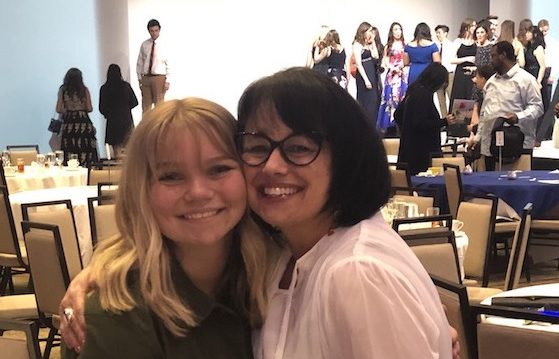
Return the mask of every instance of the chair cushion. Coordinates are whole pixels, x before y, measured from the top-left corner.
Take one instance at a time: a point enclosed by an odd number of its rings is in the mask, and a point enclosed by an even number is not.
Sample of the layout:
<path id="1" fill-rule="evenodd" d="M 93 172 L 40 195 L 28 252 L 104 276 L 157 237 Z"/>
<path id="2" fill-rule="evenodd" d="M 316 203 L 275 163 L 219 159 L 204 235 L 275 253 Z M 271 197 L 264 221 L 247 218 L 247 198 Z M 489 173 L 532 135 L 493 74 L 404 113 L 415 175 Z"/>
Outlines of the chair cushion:
<path id="1" fill-rule="evenodd" d="M 18 295 L 0 296 L 0 319 L 30 319 L 38 317 L 38 313 L 36 303 L 35 294 L 26 294 L 24 295 Z"/>

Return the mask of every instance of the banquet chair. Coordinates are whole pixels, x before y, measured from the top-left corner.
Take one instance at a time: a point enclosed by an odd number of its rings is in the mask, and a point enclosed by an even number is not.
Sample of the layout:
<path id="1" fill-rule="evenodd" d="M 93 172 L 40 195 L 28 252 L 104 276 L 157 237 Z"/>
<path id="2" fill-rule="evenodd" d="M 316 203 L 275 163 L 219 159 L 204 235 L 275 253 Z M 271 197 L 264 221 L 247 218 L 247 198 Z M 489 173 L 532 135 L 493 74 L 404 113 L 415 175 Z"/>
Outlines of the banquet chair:
<path id="1" fill-rule="evenodd" d="M 17 337 L 7 337 L 0 336 L 0 352 L 3 358 L 18 359 L 41 359 L 41 354 L 38 339 L 38 333 L 39 331 L 37 323 L 30 321 L 10 320 L 0 319 L 0 331 L 13 331 L 22 333 L 25 337 L 24 339 Z"/>
<path id="2" fill-rule="evenodd" d="M 102 198 L 98 197 L 88 198 L 88 210 L 90 223 L 92 244 L 95 249 L 96 244 L 101 241 L 119 233 L 116 221 L 115 212 L 115 204 L 111 203 L 103 204 Z"/>
<path id="3" fill-rule="evenodd" d="M 443 164 L 445 181 L 445 185 L 450 213 L 456 218 L 459 205 L 463 201 L 465 196 L 474 197 L 478 197 L 463 192 L 463 190 L 461 174 L 459 166 L 448 164 Z M 518 221 L 515 219 L 510 219 L 512 220 L 495 221 L 494 228 L 494 234 L 498 239 L 505 240 L 513 235 L 518 225 Z M 507 252 L 506 241 L 505 243 L 505 249 Z M 494 215 L 497 216 L 497 211 Z"/>
<path id="4" fill-rule="evenodd" d="M 88 168 L 88 172 L 87 185 L 96 185 L 101 182 L 108 183 L 119 183 L 120 179 L 122 168 L 119 164 L 109 163 L 97 163 L 92 165 Z"/>
<path id="5" fill-rule="evenodd" d="M 519 226 L 518 226 L 513 239 L 506 272 L 504 288 L 505 291 L 517 288 L 519 283 L 524 265 L 527 252 L 532 220 L 531 217 L 532 203 L 529 203 L 524 207 Z"/>
<path id="6" fill-rule="evenodd" d="M 20 242 L 17 237 L 15 225 L 7 188 L 6 186 L 0 186 L 0 276 L 0 295 L 4 295 L 9 287 L 10 294 L 14 292 L 12 277 L 13 274 L 16 274 L 28 272 L 28 266 L 26 249 L 22 241 Z"/>
<path id="7" fill-rule="evenodd" d="M 452 233 L 452 217 L 449 215 L 440 215 L 436 216 L 427 216 L 408 218 L 393 218 L 392 225 L 393 230 L 397 232 L 409 245 L 427 244 L 448 243 L 448 235 Z M 422 224 L 426 224 L 426 226 L 419 226 L 419 228 L 409 229 L 405 229 L 406 225 Z M 444 223 L 447 225 L 441 226 L 433 227 L 431 223 Z"/>
<path id="8" fill-rule="evenodd" d="M 552 324 L 559 324 L 559 318 L 543 314 L 536 311 L 492 305 L 474 305 L 470 307 L 472 314 L 475 318 L 481 315 L 489 315 L 509 319 L 519 319 L 523 323 L 532 323 L 536 325 L 522 325 L 514 326 L 495 323 L 485 319 L 478 318 L 475 329 L 478 359 L 517 359 L 536 358 L 541 359 L 556 358 L 559 351 L 559 333 L 538 329 L 537 325 L 548 326 Z"/>
<path id="9" fill-rule="evenodd" d="M 400 187 L 408 188 L 412 187 L 411 175 L 410 174 L 406 163 L 398 163 L 396 168 L 390 168 L 391 184 L 392 187 Z M 399 193 L 406 194 L 406 192 L 394 192 Z"/>
<path id="10" fill-rule="evenodd" d="M 30 269 L 40 321 L 50 328 L 45 349 L 44 357 L 48 358 L 55 341 L 60 325 L 60 318 L 58 314 L 59 304 L 62 299 L 71 280 L 66 252 L 58 225 L 23 221 L 22 226 L 30 264 Z"/>
<path id="11" fill-rule="evenodd" d="M 457 216 L 456 218 L 464 223 L 462 230 L 466 233 L 469 239 L 468 249 L 464 261 L 464 268 L 466 277 L 480 279 L 483 287 L 487 287 L 489 279 L 490 267 L 491 240 L 493 236 L 495 216 L 497 205 L 497 198 L 493 196 L 487 196 L 485 197 L 477 197 L 477 202 L 472 202 L 462 201 L 459 205 Z"/>
<path id="12" fill-rule="evenodd" d="M 400 139 L 398 138 L 384 138 L 382 139 L 386 155 L 393 155 L 397 156 L 399 152 Z"/>
<path id="13" fill-rule="evenodd" d="M 97 195 L 100 199 L 100 201 L 104 202 L 108 202 L 115 203 L 118 190 L 118 185 L 117 183 L 109 182 L 98 182 L 97 185 Z"/>
<path id="14" fill-rule="evenodd" d="M 473 359 L 477 358 L 476 353 L 476 345 L 474 329 L 475 325 L 471 312 L 470 307 L 467 288 L 461 284 L 432 274 L 429 275 L 437 289 L 441 302 L 444 306 L 447 319 L 450 325 L 457 331 L 460 344 L 460 359 Z"/>
<path id="15" fill-rule="evenodd" d="M 446 156 L 442 153 L 431 153 L 431 167 L 443 167 L 444 164 L 454 165 L 458 166 L 460 171 L 463 171 L 465 167 L 465 160 L 463 155 L 453 156 Z"/>
<path id="16" fill-rule="evenodd" d="M 7 145 L 6 148 L 9 152 L 10 156 L 10 162 L 15 165 L 18 158 L 23 158 L 25 165 L 31 165 L 32 162 L 36 160 L 36 156 L 40 153 L 38 145 Z"/>
<path id="17" fill-rule="evenodd" d="M 38 223 L 57 226 L 63 246 L 64 252 L 65 260 L 68 265 L 68 270 L 72 280 L 83 268 L 82 258 L 78 239 L 72 205 L 70 200 L 59 200 L 57 201 L 40 202 L 32 203 L 22 204 L 22 216 L 23 220 Z M 48 210 L 44 209 L 49 206 Z"/>

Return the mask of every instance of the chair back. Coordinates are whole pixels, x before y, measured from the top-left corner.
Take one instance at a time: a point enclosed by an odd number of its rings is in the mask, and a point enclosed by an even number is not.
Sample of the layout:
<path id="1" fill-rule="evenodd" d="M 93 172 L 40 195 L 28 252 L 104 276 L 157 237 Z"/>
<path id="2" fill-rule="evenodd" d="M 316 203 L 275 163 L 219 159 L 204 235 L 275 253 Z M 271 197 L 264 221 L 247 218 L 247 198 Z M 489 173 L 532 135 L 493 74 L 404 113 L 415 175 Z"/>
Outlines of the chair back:
<path id="1" fill-rule="evenodd" d="M 98 198 L 103 202 L 108 202 L 115 203 L 117 194 L 118 192 L 118 185 L 117 183 L 109 182 L 98 182 L 97 184 L 97 188 Z"/>
<path id="2" fill-rule="evenodd" d="M 38 339 L 38 335 L 39 331 L 37 323 L 30 321 L 14 320 L 0 319 L 0 331 L 15 331 L 23 333 L 25 339 L 5 336 L 0 336 L 0 352 L 4 358 L 17 359 L 41 359 L 41 354 Z"/>
<path id="3" fill-rule="evenodd" d="M 458 166 L 460 171 L 462 171 L 465 167 L 465 160 L 462 154 L 458 156 L 454 157 L 448 157 L 444 156 L 440 157 L 432 157 L 431 162 L 431 166 L 436 167 L 443 167 L 444 164 L 448 164 Z"/>
<path id="4" fill-rule="evenodd" d="M 7 188 L 6 186 L 0 186 L 0 267 L 26 267 L 27 265 L 25 250 L 24 246 L 21 246 L 18 240 Z"/>
<path id="5" fill-rule="evenodd" d="M 88 172 L 88 179 L 87 181 L 88 185 L 96 185 L 99 183 L 110 183 L 117 184 L 120 180 L 122 169 L 122 167 L 118 165 L 114 165 L 102 164 L 98 163 L 89 167 Z"/>
<path id="6" fill-rule="evenodd" d="M 531 171 L 532 169 L 532 150 L 523 150 L 523 151 L 521 155 L 517 160 L 512 163 L 508 164 L 502 164 L 501 170 L 506 171 L 518 170 L 527 171 Z"/>
<path id="7" fill-rule="evenodd" d="M 393 187 L 400 187 L 408 188 L 412 187 L 411 176 L 405 163 L 398 163 L 396 168 L 390 167 L 391 185 Z M 401 192 L 394 192 L 397 193 L 403 193 Z M 407 192 L 403 192 L 404 195 Z"/>
<path id="8" fill-rule="evenodd" d="M 467 290 L 466 287 L 456 282 L 431 274 L 431 278 L 437 289 L 441 302 L 444 306 L 447 319 L 449 323 L 458 333 L 460 345 L 460 359 L 472 359 L 476 358 L 475 351 L 475 338 L 473 334 L 474 325 L 471 314 Z"/>
<path id="9" fill-rule="evenodd" d="M 419 196 L 402 194 L 396 194 L 392 197 L 395 202 L 403 202 L 416 204 L 418 208 L 418 212 L 421 214 L 426 214 L 427 208 L 434 207 L 434 197 Z"/>
<path id="10" fill-rule="evenodd" d="M 37 309 L 46 317 L 58 314 L 59 304 L 63 297 L 70 282 L 70 278 L 62 241 L 59 229 L 56 225 L 23 221 L 22 226 L 30 264 L 30 270 L 33 281 L 34 291 L 37 303 Z"/>
<path id="11" fill-rule="evenodd" d="M 384 148 L 386 152 L 386 155 L 393 155 L 397 156 L 399 153 L 400 138 L 383 138 L 383 142 Z"/>
<path id="12" fill-rule="evenodd" d="M 489 261 L 491 245 L 491 240 L 494 230 L 495 217 L 497 208 L 497 198 L 493 196 L 481 196 L 476 198 L 475 202 L 462 201 L 459 206 L 457 218 L 465 224 L 462 229 L 468 237 L 468 248 L 463 261 L 465 277 L 482 278 L 482 286 L 487 287 L 489 278 Z"/>
<path id="13" fill-rule="evenodd" d="M 527 250 L 531 225 L 531 219 L 532 203 L 528 203 L 524 208 L 522 213 L 521 220 L 514 235 L 509 258 L 505 279 L 504 290 L 507 291 L 517 288 L 519 283 L 522 271 Z"/>
<path id="14" fill-rule="evenodd" d="M 462 200 L 462 183 L 460 169 L 458 165 L 446 164 L 443 164 L 445 184 L 448 203 L 449 208 L 451 215 L 452 213 L 453 218 L 457 218 L 458 209 L 459 205 Z"/>
<path id="15" fill-rule="evenodd" d="M 477 335 L 477 350 L 479 359 L 489 359 L 498 358 L 515 359 L 538 358 L 555 358 L 559 352 L 559 333 L 538 328 L 538 323 L 541 328 L 548 327 L 552 324 L 559 325 L 559 318 L 541 313 L 519 309 L 515 309 L 508 307 L 476 305 L 470 307 L 474 315 L 484 314 L 485 315 L 497 316 L 500 318 L 483 318 L 478 321 L 476 329 Z M 508 323 L 496 323 L 495 320 L 504 320 Z M 537 325 L 526 325 L 526 323 L 532 323 Z M 520 319 L 517 322 L 511 319 Z M 523 323 L 516 325 L 512 323 Z"/>
<path id="16" fill-rule="evenodd" d="M 88 210 L 90 222 L 92 241 L 94 248 L 98 242 L 108 238 L 119 233 L 118 227 L 116 221 L 115 213 L 116 205 L 111 203 L 105 204 L 96 197 L 88 198 Z"/>
<path id="17" fill-rule="evenodd" d="M 68 266 L 71 280 L 83 269 L 82 257 L 77 235 L 72 205 L 70 200 L 60 200 L 58 201 L 40 202 L 34 203 L 22 204 L 22 216 L 25 221 L 47 224 L 57 226 L 64 250 L 65 260 Z"/>
<path id="18" fill-rule="evenodd" d="M 32 162 L 36 160 L 36 157 L 39 152 L 39 145 L 7 145 L 6 148 L 9 152 L 10 156 L 10 161 L 12 164 L 16 164 L 18 158 L 23 158 L 25 165 L 31 165 Z"/>

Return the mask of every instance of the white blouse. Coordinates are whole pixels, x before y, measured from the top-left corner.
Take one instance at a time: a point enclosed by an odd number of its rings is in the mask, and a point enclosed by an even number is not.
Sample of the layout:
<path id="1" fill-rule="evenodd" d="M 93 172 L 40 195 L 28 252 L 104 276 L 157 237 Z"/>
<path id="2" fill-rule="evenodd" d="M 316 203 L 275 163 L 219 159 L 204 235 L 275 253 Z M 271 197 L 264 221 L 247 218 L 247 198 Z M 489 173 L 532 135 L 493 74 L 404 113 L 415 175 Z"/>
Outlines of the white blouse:
<path id="1" fill-rule="evenodd" d="M 276 267 L 269 291 L 270 305 L 264 326 L 253 334 L 254 355 L 256 359 L 381 358 L 452 358 L 450 338 L 448 324 L 435 287 L 419 261 L 403 240 L 385 223 L 381 215 L 378 214 L 351 227 L 337 229 L 323 238 L 308 252 L 296 262 L 290 287 L 286 290 L 279 289 L 279 282 L 291 255 L 286 252 Z"/>

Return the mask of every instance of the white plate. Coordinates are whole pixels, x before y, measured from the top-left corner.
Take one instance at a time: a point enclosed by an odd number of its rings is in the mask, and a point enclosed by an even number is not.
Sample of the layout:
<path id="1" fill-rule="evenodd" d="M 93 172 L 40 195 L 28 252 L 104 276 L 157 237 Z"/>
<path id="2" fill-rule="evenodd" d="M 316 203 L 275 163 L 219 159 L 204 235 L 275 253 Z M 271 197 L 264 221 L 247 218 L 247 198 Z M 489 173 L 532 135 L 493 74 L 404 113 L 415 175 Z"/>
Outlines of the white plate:
<path id="1" fill-rule="evenodd" d="M 65 167 L 65 170 L 70 171 L 77 171 L 83 168 L 80 166 L 75 168 L 71 167 Z"/>

